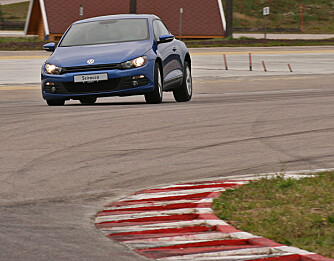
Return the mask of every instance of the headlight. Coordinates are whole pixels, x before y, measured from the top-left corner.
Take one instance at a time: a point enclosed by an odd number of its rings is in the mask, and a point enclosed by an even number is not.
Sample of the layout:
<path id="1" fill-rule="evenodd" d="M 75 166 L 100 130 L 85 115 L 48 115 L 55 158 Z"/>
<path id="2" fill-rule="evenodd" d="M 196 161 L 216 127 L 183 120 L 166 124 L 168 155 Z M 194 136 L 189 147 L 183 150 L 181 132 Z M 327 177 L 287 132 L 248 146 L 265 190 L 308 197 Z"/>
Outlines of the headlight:
<path id="1" fill-rule="evenodd" d="M 145 65 L 147 61 L 147 57 L 146 56 L 143 56 L 139 57 L 135 59 L 121 63 L 121 67 L 124 69 L 128 69 L 141 67 Z"/>
<path id="2" fill-rule="evenodd" d="M 62 68 L 52 64 L 45 64 L 45 69 L 48 74 L 57 74 L 57 75 L 61 74 Z"/>

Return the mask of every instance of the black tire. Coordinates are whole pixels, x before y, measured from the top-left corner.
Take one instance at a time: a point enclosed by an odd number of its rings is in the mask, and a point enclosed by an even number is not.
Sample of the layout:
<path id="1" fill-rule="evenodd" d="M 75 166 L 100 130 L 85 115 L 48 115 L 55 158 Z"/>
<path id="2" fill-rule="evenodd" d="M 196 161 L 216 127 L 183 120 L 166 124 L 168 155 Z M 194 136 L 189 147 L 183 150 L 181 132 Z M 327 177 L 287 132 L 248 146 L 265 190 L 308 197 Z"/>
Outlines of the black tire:
<path id="1" fill-rule="evenodd" d="M 97 98 L 95 97 L 84 97 L 79 100 L 81 104 L 87 105 L 91 105 L 95 103 L 97 100 Z"/>
<path id="2" fill-rule="evenodd" d="M 153 92 L 152 92 L 145 94 L 145 99 L 147 103 L 152 104 L 157 104 L 162 102 L 163 96 L 163 84 L 161 72 L 160 67 L 158 63 L 155 64 L 154 75 L 154 88 Z"/>
<path id="3" fill-rule="evenodd" d="M 63 106 L 65 104 L 65 100 L 61 99 L 57 99 L 53 100 L 46 100 L 47 104 L 50 106 Z"/>
<path id="4" fill-rule="evenodd" d="M 192 96 L 192 79 L 190 66 L 188 62 L 187 61 L 185 62 L 183 80 L 182 85 L 173 91 L 173 93 L 174 97 L 177 102 L 187 102 L 191 100 Z"/>

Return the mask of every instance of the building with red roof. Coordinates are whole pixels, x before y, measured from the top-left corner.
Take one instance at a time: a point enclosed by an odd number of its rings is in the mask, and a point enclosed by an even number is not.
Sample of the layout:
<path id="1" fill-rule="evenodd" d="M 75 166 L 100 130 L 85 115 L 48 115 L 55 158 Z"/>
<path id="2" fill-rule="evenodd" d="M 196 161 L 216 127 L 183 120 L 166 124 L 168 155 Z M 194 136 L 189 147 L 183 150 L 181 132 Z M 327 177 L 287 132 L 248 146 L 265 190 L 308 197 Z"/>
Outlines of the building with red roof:
<path id="1" fill-rule="evenodd" d="M 48 39 L 51 41 L 59 40 L 62 35 L 71 24 L 76 21 L 82 19 L 99 16 L 117 14 L 125 14 L 130 13 L 131 0 L 56 0 L 31 0 L 25 30 L 25 35 L 37 35 L 41 39 Z M 137 0 L 136 7 L 136 13 L 141 14 L 154 14 L 160 17 L 174 35 L 178 36 L 180 31 L 180 9 L 183 8 L 182 19 L 182 38 L 220 38 L 224 37 L 225 27 L 225 18 L 221 0 L 170 0 L 166 1 L 146 0 Z"/>

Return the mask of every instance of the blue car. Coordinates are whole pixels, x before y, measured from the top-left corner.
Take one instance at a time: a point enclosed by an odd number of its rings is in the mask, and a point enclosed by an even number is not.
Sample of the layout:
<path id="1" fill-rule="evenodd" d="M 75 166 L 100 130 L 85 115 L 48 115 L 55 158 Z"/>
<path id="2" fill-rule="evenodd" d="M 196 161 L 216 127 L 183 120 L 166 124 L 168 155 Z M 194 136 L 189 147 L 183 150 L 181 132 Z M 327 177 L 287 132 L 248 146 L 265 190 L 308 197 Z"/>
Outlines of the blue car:
<path id="1" fill-rule="evenodd" d="M 181 102 L 190 102 L 192 95 L 191 59 L 185 44 L 174 37 L 160 19 L 154 15 L 112 15 L 92 18 L 75 22 L 67 30 L 61 39 L 58 45 L 51 43 L 44 45 L 44 50 L 53 52 L 42 67 L 42 91 L 43 97 L 50 106 L 64 105 L 66 100 L 78 100 L 83 104 L 94 104 L 99 97 L 140 95 L 144 95 L 147 103 L 161 103 L 163 98 L 163 91 L 172 91 L 176 101 Z"/>

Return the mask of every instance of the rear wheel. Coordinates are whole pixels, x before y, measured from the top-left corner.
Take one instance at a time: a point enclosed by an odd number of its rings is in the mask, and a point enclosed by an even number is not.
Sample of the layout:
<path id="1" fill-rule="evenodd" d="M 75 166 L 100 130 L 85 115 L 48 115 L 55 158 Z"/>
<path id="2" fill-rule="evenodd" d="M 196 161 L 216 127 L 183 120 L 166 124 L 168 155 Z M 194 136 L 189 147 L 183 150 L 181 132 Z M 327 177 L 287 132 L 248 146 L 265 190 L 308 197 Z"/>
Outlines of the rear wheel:
<path id="1" fill-rule="evenodd" d="M 188 62 L 185 62 L 185 66 L 184 70 L 183 81 L 181 86 L 173 91 L 173 93 L 174 97 L 177 102 L 186 102 L 191 100 L 192 94 L 192 78 L 191 73 L 190 66 Z"/>
<path id="2" fill-rule="evenodd" d="M 65 104 L 65 100 L 61 99 L 58 99 L 54 100 L 46 100 L 47 104 L 50 106 L 63 106 Z"/>
<path id="3" fill-rule="evenodd" d="M 155 64 L 154 75 L 154 88 L 153 92 L 152 92 L 145 94 L 145 99 L 147 103 L 152 104 L 157 104 L 162 102 L 163 94 L 163 85 L 162 80 L 160 67 L 158 63 Z"/>
<path id="4" fill-rule="evenodd" d="M 95 97 L 84 97 L 79 100 L 81 104 L 87 105 L 91 105 L 95 103 L 97 100 L 97 98 Z"/>

